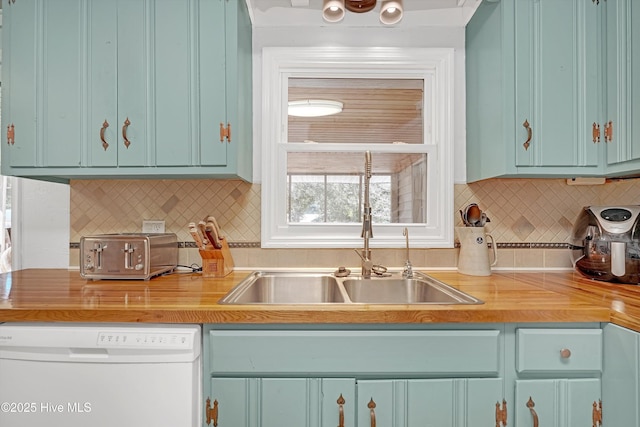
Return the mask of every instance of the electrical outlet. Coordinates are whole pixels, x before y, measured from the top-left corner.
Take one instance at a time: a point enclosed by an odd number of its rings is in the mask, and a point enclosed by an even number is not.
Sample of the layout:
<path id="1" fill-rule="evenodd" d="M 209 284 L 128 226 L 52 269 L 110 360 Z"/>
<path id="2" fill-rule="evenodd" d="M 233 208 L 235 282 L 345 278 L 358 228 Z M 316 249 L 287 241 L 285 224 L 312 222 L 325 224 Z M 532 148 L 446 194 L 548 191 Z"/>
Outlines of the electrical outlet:
<path id="1" fill-rule="evenodd" d="M 165 220 L 143 220 L 142 225 L 142 233 L 165 233 Z"/>

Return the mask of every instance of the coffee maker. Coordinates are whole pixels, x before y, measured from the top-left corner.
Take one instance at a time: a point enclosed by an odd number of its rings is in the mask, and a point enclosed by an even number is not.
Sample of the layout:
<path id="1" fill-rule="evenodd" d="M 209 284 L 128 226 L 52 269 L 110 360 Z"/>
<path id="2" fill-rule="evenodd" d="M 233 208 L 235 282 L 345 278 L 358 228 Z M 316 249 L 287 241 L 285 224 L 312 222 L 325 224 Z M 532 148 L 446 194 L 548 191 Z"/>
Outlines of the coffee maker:
<path id="1" fill-rule="evenodd" d="M 571 253 L 574 267 L 585 276 L 598 280 L 634 284 L 640 284 L 640 205 L 628 206 L 588 206 L 581 211 L 573 228 L 571 247 Z"/>

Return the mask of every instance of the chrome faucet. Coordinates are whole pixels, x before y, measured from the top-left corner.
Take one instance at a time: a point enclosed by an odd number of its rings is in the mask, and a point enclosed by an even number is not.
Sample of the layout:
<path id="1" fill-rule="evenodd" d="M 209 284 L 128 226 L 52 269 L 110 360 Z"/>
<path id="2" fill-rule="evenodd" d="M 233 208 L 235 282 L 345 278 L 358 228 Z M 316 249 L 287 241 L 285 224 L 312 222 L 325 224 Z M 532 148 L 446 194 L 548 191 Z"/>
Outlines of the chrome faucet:
<path id="1" fill-rule="evenodd" d="M 370 203 L 370 181 L 372 174 L 371 151 L 365 151 L 364 191 L 363 224 L 361 236 L 364 241 L 364 247 L 361 255 L 359 254 L 362 260 L 362 276 L 365 278 L 370 278 L 371 276 L 373 264 L 371 260 L 371 251 L 369 245 L 369 239 L 373 237 L 372 226 L 372 209 Z"/>

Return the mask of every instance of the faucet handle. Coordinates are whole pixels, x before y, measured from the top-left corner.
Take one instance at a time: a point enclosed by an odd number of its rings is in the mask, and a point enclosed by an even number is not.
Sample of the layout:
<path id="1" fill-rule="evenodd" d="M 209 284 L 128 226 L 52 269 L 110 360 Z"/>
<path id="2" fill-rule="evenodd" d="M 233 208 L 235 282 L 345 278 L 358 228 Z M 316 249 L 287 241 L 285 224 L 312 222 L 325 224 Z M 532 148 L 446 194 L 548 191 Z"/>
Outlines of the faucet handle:
<path id="1" fill-rule="evenodd" d="M 412 264 L 411 263 L 409 259 L 407 259 L 405 263 L 405 266 L 402 275 L 405 278 L 413 278 Z"/>
<path id="2" fill-rule="evenodd" d="M 361 253 L 358 249 L 354 249 L 354 252 L 361 258 L 362 262 L 366 262 L 371 260 L 370 259 L 366 257 L 364 253 Z"/>

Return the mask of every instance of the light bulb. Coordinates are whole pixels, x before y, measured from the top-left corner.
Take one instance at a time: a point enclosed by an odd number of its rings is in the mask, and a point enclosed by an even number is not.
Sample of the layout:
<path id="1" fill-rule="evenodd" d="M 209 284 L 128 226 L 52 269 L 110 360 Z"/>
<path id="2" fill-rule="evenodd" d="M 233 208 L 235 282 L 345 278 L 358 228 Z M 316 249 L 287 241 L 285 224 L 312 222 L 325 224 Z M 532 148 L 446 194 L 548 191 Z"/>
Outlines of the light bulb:
<path id="1" fill-rule="evenodd" d="M 340 21 L 344 18 L 345 12 L 345 0 L 323 0 L 323 17 L 326 22 L 335 23 Z"/>
<path id="2" fill-rule="evenodd" d="M 380 14 L 380 20 L 383 24 L 388 25 L 392 25 L 398 23 L 402 19 L 403 13 L 403 0 L 383 0 L 381 9 Z"/>

